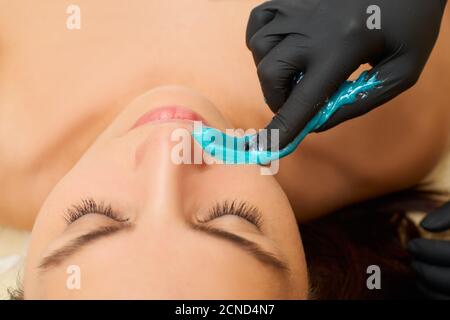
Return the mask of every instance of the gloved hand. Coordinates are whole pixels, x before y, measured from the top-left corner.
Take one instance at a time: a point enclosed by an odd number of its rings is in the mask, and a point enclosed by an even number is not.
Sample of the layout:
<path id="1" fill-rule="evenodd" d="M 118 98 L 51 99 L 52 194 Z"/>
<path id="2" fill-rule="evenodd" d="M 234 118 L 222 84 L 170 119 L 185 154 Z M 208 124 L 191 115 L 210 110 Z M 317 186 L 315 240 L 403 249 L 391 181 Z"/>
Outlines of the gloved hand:
<path id="1" fill-rule="evenodd" d="M 432 299 L 450 299 L 450 241 L 440 240 L 430 240 L 424 238 L 411 240 L 408 245 L 408 249 L 414 258 L 412 266 L 418 277 L 418 285 L 422 292 L 428 297 Z M 428 231 L 435 232 L 450 230 L 450 201 L 440 209 L 430 214 L 421 222 L 421 226 Z"/>
<path id="2" fill-rule="evenodd" d="M 338 88 L 361 64 L 368 63 L 374 66 L 369 76 L 376 72 L 379 80 L 384 81 L 383 85 L 352 105 L 340 109 L 319 131 L 326 130 L 348 119 L 362 115 L 393 98 L 416 83 L 430 54 L 438 35 L 446 0 L 271 0 L 257 7 L 252 11 L 248 24 L 246 37 L 247 45 L 253 54 L 263 93 L 270 108 L 276 115 L 266 129 L 280 129 L 280 149 L 285 146 L 296 137 L 306 124 Z M 367 12 L 374 4 L 380 8 L 381 29 L 369 29 L 367 22 L 372 23 L 373 11 Z M 299 85 L 292 86 L 293 78 L 303 71 L 304 77 Z"/>

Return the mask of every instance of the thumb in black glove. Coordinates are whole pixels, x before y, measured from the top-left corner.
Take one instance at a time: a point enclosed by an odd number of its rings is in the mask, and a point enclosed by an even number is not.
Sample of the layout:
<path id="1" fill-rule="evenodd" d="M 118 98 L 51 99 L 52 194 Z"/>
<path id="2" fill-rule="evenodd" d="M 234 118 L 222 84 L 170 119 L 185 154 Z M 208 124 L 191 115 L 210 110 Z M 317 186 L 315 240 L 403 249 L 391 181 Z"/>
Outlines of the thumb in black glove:
<path id="1" fill-rule="evenodd" d="M 377 74 L 378 80 L 383 81 L 383 85 L 352 105 L 339 109 L 320 130 L 326 130 L 348 119 L 359 116 L 388 101 L 416 83 L 436 41 L 446 0 L 338 0 L 271 0 L 257 7 L 252 11 L 248 24 L 246 37 L 247 45 L 253 54 L 263 93 L 270 108 L 276 115 L 266 129 L 280 129 L 280 148 L 284 147 L 297 136 L 311 118 L 318 112 L 325 102 L 339 87 L 361 64 L 370 63 L 374 66 L 369 75 Z M 370 16 L 368 9 L 374 5 L 380 8 L 381 29 L 368 29 L 367 22 Z M 292 78 L 301 73 L 305 74 L 302 81 L 292 89 Z"/>
<path id="2" fill-rule="evenodd" d="M 440 240 L 430 240 L 422 238 L 411 240 L 408 245 L 408 249 L 414 258 L 412 266 L 418 277 L 418 287 L 426 296 L 432 299 L 450 299 L 450 241 Z M 431 232 L 438 232 L 450 230 L 450 202 L 441 208 L 430 214 L 421 222 L 421 226 L 425 229 Z"/>

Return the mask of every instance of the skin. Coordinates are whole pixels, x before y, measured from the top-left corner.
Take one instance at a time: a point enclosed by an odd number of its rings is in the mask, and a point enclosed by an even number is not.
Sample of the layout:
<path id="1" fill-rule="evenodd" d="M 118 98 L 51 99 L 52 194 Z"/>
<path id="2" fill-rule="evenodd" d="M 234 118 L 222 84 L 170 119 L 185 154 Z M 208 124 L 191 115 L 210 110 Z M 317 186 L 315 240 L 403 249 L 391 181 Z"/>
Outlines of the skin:
<path id="1" fill-rule="evenodd" d="M 32 0 L 0 1 L 0 177 L 3 187 L 0 193 L 0 223 L 26 229 L 30 229 L 43 202 L 58 180 L 70 170 L 96 138 L 125 106 L 138 96 L 157 86 L 171 84 L 186 86 L 199 92 L 213 102 L 235 128 L 263 128 L 273 115 L 264 103 L 250 51 L 245 46 L 245 29 L 249 13 L 260 1 L 151 1 L 137 0 L 131 5 L 118 0 L 78 1 L 82 10 L 82 30 L 69 31 L 65 28 L 66 8 L 72 2 L 63 0 L 45 0 L 37 4 Z M 277 179 L 287 194 L 300 221 L 307 220 L 323 215 L 346 205 L 412 186 L 421 181 L 440 159 L 448 144 L 450 113 L 446 91 L 450 84 L 450 65 L 447 54 L 450 49 L 450 18 L 447 10 L 437 45 L 419 82 L 414 88 L 393 101 L 363 117 L 353 120 L 325 133 L 310 135 L 296 153 L 283 161 Z M 323 188 L 323 181 L 327 181 L 327 188 Z"/>
<path id="2" fill-rule="evenodd" d="M 25 288 L 30 297 L 40 296 L 38 288 L 53 283 L 37 276 L 36 265 L 50 243 L 63 233 L 64 223 L 62 216 L 65 209 L 82 197 L 117 195 L 117 199 L 101 199 L 127 208 L 136 217 L 158 212 L 144 205 L 138 191 L 145 182 L 123 177 L 133 176 L 132 169 L 119 171 L 117 161 L 126 162 L 126 152 L 117 145 L 99 142 L 111 139 L 119 132 L 119 119 L 123 119 L 123 129 L 150 107 L 135 108 L 136 97 L 146 96 L 150 89 L 169 84 L 181 86 L 155 90 L 169 90 L 171 103 L 183 103 L 185 96 L 202 96 L 214 104 L 204 116 L 219 127 L 263 128 L 273 115 L 264 103 L 251 54 L 245 46 L 245 27 L 251 9 L 263 1 L 191 1 L 185 0 L 157 1 L 135 0 L 132 4 L 117 0 L 80 0 L 76 3 L 82 8 L 82 30 L 69 31 L 65 28 L 66 8 L 72 2 L 63 0 L 34 1 L 30 0 L 0 1 L 0 181 L 0 224 L 29 230 L 36 220 L 27 271 Z M 313 219 L 349 204 L 413 186 L 420 182 L 439 160 L 448 145 L 450 113 L 446 91 L 450 85 L 448 53 L 450 49 L 450 17 L 447 9 L 440 38 L 420 82 L 412 90 L 368 115 L 348 122 L 330 131 L 308 137 L 296 153 L 281 161 L 279 174 L 275 178 L 261 177 L 257 168 L 214 168 L 205 178 L 231 184 L 228 188 L 206 181 L 174 181 L 177 174 L 192 176 L 196 168 L 175 168 L 165 165 L 157 171 L 158 178 L 166 180 L 156 192 L 177 194 L 173 188 L 193 194 L 174 203 L 208 200 L 215 202 L 218 196 L 229 198 L 246 197 L 261 208 L 268 220 L 282 224 L 269 236 L 299 273 L 295 289 L 283 286 L 288 297 L 300 297 L 306 293 L 305 267 L 290 208 L 276 208 L 288 199 L 299 221 Z M 152 233 L 142 232 L 145 219 L 132 233 L 119 235 L 128 239 L 114 244 L 141 246 L 134 254 L 146 251 L 153 240 L 131 241 L 134 236 L 158 238 L 159 229 Z M 192 218 L 198 212 L 192 207 L 167 216 L 180 221 L 183 212 Z M 103 278 L 83 281 L 83 287 L 96 281 L 95 290 L 114 282 Z M 133 263 L 133 275 L 146 273 L 149 263 Z M 101 252 L 93 247 L 81 252 L 77 259 L 86 259 Z M 64 265 L 45 277 L 66 278 Z M 186 252 L 191 253 L 183 262 L 192 260 L 193 236 L 186 243 Z M 53 281 L 58 292 L 65 292 L 64 281 Z M 105 190 L 123 185 L 123 180 L 130 181 L 127 190 Z M 162 265 L 150 267 L 153 273 L 168 272 Z M 256 265 L 258 276 L 274 276 Z M 196 190 L 215 193 L 208 197 L 195 195 Z M 242 252 L 229 249 L 227 261 Z M 150 294 L 173 296 L 159 288 Z M 139 259 L 154 259 L 156 252 L 148 255 L 139 254 Z M 279 281 L 267 280 L 271 288 L 280 288 Z M 217 286 L 228 292 L 236 291 L 222 284 Z M 83 279 L 94 266 L 83 268 Z M 188 229 L 175 229 L 186 233 L 186 240 L 191 236 Z M 166 135 L 166 126 L 154 137 Z M 156 278 L 146 274 L 154 287 Z M 202 103 L 192 103 L 192 108 L 201 108 Z M 94 221 L 105 217 L 83 217 Z M 107 250 L 117 255 L 124 250 Z M 162 151 L 167 151 L 167 146 L 158 144 Z M 275 289 L 271 296 L 282 296 Z M 236 279 L 249 278 L 241 273 Z M 249 271 L 239 264 L 242 273 Z M 287 239 L 275 239 L 282 234 Z M 178 275 L 172 279 L 187 279 Z M 226 250 L 223 244 L 217 250 Z M 171 231 L 164 234 L 170 239 Z M 115 126 L 118 132 L 110 133 Z M 136 287 L 137 293 L 145 290 Z"/>
<path id="3" fill-rule="evenodd" d="M 306 298 L 308 291 L 305 260 L 295 218 L 286 196 L 274 178 L 261 175 L 257 166 L 193 165 L 176 165 L 170 158 L 175 143 L 170 139 L 174 129 L 183 128 L 193 131 L 192 123 L 178 120 L 153 122 L 130 130 L 138 118 L 147 111 L 162 106 L 176 104 L 186 106 L 197 112 L 213 126 L 224 129 L 230 126 L 213 105 L 197 94 L 181 87 L 162 87 L 153 90 L 131 103 L 99 138 L 76 165 L 56 186 L 44 203 L 34 227 L 25 272 L 25 297 L 29 299 L 65 298 L 104 298 L 108 299 L 127 298 L 189 299 L 194 298 Z M 254 241 L 266 250 L 286 262 L 290 270 L 288 275 L 282 275 L 272 267 L 265 266 L 253 257 L 223 240 L 200 234 L 189 227 L 189 223 L 205 219 L 208 210 L 215 202 L 228 199 L 245 201 L 256 204 L 263 220 L 260 230 L 244 219 L 234 216 L 223 216 L 208 222 L 201 222 Z M 102 226 L 112 226 L 122 223 L 94 213 L 86 215 L 68 226 L 63 218 L 67 207 L 86 198 L 92 198 L 109 204 L 135 225 L 133 229 L 87 245 L 81 251 L 46 271 L 39 268 L 42 258 L 68 243 L 76 236 Z M 68 290 L 66 284 L 67 268 L 72 265 L 80 266 L 82 286 L 80 290 Z M 268 190 L 264 195 L 260 190 Z"/>

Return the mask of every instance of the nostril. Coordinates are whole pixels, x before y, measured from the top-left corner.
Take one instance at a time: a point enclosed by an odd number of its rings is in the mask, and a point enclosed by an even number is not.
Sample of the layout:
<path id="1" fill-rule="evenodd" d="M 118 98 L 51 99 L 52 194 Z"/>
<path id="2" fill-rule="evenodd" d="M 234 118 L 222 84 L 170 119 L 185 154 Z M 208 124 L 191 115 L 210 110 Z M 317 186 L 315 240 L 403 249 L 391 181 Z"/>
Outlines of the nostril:
<path id="1" fill-rule="evenodd" d="M 134 157 L 134 164 L 135 168 L 139 167 L 143 161 L 145 157 L 146 151 L 146 146 L 145 142 L 143 143 L 141 143 L 136 149 Z"/>

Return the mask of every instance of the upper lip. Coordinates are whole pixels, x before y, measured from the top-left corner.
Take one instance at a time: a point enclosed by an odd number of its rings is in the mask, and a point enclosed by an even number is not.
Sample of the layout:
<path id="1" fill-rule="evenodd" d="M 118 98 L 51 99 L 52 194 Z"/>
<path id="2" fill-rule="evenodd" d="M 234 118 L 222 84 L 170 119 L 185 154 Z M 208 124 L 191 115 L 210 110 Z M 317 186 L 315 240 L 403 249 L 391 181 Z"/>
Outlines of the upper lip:
<path id="1" fill-rule="evenodd" d="M 175 105 L 167 105 L 149 111 L 143 114 L 136 122 L 131 129 L 139 127 L 148 123 L 157 121 L 166 120 L 172 120 L 176 119 L 178 120 L 201 121 L 206 124 L 203 118 L 198 114 L 192 110 L 186 107 Z"/>

